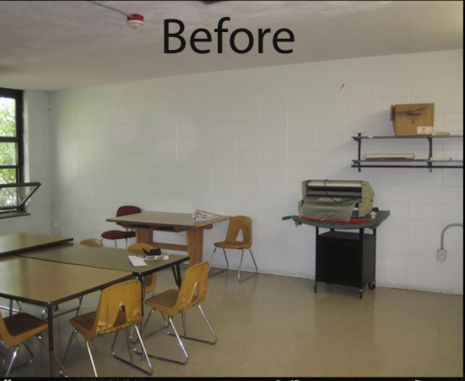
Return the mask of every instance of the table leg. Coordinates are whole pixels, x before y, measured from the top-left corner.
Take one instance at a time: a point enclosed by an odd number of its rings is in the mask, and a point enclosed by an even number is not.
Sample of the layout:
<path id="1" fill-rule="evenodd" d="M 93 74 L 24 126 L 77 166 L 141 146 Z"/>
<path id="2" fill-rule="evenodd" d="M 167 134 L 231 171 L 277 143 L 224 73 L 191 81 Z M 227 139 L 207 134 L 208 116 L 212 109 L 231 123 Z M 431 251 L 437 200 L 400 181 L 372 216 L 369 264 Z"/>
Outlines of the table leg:
<path id="1" fill-rule="evenodd" d="M 189 257 L 189 266 L 192 266 L 202 261 L 203 239 L 203 229 L 195 228 L 187 230 L 187 249 Z"/>
<path id="2" fill-rule="evenodd" d="M 144 299 L 145 295 L 144 288 L 144 276 L 139 274 L 138 279 L 141 285 L 141 312 L 142 318 L 144 315 Z"/>
<path id="3" fill-rule="evenodd" d="M 172 270 L 176 285 L 177 285 L 179 289 L 181 286 L 182 281 L 181 276 L 180 266 L 178 263 L 171 267 L 171 271 Z"/>
<path id="4" fill-rule="evenodd" d="M 153 242 L 153 229 L 147 228 L 137 228 L 135 229 L 136 235 L 136 241 L 139 242 Z"/>
<path id="5" fill-rule="evenodd" d="M 54 370 L 54 346 L 53 325 L 53 305 L 47 305 L 47 310 L 48 332 L 49 352 L 50 372 L 50 376 L 53 377 L 55 373 Z"/>

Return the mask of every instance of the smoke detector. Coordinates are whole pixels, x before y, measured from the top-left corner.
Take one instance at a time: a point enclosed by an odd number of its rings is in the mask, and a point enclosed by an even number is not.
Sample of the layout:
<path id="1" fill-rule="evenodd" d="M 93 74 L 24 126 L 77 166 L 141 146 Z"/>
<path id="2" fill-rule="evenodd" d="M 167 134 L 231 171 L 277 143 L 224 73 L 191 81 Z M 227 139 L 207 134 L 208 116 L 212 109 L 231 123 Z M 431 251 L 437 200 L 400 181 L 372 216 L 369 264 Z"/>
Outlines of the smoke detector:
<path id="1" fill-rule="evenodd" d="M 127 25 L 133 29 L 137 29 L 138 28 L 144 24 L 144 16 L 140 14 L 136 13 L 129 14 L 119 9 L 98 1 L 92 1 L 88 0 L 89 3 L 96 5 L 100 7 L 105 8 L 118 13 L 126 17 L 127 23 Z"/>
<path id="2" fill-rule="evenodd" d="M 127 22 L 128 26 L 132 28 L 132 29 L 136 29 L 144 25 L 144 16 L 136 13 L 133 14 L 127 15 Z"/>

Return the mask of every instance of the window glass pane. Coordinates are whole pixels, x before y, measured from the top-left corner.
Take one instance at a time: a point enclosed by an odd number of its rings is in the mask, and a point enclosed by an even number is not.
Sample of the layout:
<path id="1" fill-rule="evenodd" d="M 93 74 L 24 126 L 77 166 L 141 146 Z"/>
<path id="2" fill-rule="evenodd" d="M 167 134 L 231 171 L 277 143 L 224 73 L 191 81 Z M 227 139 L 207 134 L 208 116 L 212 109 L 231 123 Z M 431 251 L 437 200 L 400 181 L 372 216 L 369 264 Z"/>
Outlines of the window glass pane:
<path id="1" fill-rule="evenodd" d="M 0 185 L 0 211 L 3 207 L 5 210 L 12 207 L 17 208 L 27 201 L 38 188 L 40 185 L 40 183 L 31 183 L 31 185 L 18 185 L 14 184 L 10 185 Z"/>
<path id="2" fill-rule="evenodd" d="M 10 143 L 0 142 L 0 166 L 5 165 L 16 165 L 17 161 L 16 147 L 16 143 Z"/>
<path id="3" fill-rule="evenodd" d="M 16 137 L 15 105 L 15 99 L 11 98 L 4 97 L 0 97 L 0 136 L 7 137 Z"/>
<path id="4" fill-rule="evenodd" d="M 0 188 L 0 208 L 3 207 L 10 207 L 17 206 L 18 204 L 18 196 L 19 196 L 17 188 Z"/>
<path id="5" fill-rule="evenodd" d="M 9 169 L 0 169 L 0 184 L 9 183 L 16 183 L 16 170 L 13 168 Z"/>

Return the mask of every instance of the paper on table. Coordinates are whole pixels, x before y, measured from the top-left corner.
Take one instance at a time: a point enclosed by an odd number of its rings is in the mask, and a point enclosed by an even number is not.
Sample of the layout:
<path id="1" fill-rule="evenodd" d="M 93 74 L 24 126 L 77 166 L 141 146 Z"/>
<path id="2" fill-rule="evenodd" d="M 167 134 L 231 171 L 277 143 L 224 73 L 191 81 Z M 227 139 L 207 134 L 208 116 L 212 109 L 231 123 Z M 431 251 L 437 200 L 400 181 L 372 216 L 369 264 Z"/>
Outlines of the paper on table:
<path id="1" fill-rule="evenodd" d="M 132 265 L 132 266 L 137 267 L 147 266 L 146 262 L 141 258 L 137 256 L 133 256 L 129 255 L 128 258 L 130 261 Z"/>

